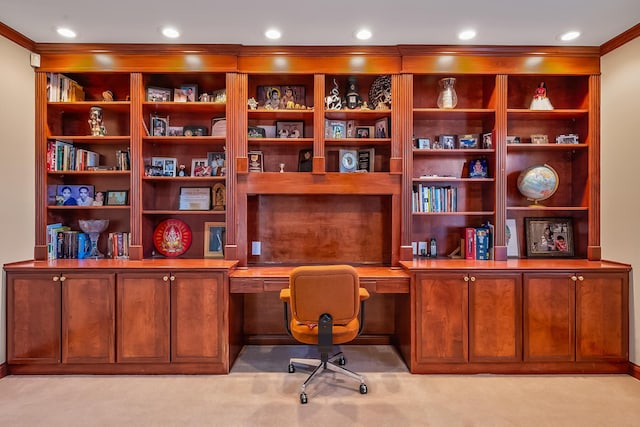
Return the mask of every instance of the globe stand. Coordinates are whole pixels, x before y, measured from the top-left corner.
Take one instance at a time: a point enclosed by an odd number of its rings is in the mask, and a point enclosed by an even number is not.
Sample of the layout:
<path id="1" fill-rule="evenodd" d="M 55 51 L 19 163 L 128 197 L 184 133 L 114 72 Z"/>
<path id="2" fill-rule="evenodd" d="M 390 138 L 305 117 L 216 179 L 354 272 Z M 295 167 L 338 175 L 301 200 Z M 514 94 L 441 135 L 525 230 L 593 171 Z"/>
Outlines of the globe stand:
<path id="1" fill-rule="evenodd" d="M 103 219 L 97 220 L 79 220 L 79 225 L 82 231 L 89 234 L 91 244 L 91 248 L 90 252 L 85 258 L 92 259 L 100 259 L 106 257 L 98 249 L 98 241 L 101 233 L 107 228 L 109 224 L 109 220 Z"/>

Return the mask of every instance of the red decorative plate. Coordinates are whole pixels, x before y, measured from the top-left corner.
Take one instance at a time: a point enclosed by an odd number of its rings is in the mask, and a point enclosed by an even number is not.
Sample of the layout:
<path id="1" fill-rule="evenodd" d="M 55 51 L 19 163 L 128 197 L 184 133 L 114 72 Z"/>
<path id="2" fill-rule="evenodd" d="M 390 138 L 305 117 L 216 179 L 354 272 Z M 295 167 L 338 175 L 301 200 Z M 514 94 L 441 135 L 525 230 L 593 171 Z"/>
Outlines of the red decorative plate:
<path id="1" fill-rule="evenodd" d="M 192 233 L 190 227 L 183 221 L 176 219 L 169 219 L 160 223 L 155 229 L 153 238 L 155 247 L 160 254 L 169 257 L 176 257 L 186 252 L 189 248 L 192 242 Z"/>

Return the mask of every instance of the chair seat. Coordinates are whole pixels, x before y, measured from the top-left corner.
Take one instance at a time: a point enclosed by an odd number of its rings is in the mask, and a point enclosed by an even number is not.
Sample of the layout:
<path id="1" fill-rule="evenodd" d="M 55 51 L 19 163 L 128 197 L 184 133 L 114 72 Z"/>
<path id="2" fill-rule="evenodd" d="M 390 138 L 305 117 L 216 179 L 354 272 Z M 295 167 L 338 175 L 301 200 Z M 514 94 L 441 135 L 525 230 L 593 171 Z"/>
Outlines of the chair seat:
<path id="1" fill-rule="evenodd" d="M 291 332 L 294 338 L 302 343 L 314 345 L 318 343 L 318 326 L 314 324 L 312 328 L 305 324 L 301 324 L 293 320 L 291 322 Z M 357 318 L 344 325 L 333 325 L 333 344 L 342 344 L 351 341 L 357 337 L 359 328 L 359 322 Z"/>

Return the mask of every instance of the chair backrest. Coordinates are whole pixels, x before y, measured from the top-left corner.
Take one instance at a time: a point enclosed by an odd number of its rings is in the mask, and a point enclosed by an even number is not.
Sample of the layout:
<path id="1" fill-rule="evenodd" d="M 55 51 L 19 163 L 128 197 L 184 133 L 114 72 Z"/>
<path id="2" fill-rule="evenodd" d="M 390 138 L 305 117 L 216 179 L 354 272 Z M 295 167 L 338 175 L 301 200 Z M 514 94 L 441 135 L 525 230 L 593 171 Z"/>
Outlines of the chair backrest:
<path id="1" fill-rule="evenodd" d="M 290 274 L 291 311 L 294 321 L 308 324 L 317 323 L 320 315 L 327 313 L 332 316 L 334 324 L 343 325 L 348 323 L 358 317 L 360 304 L 359 293 L 359 279 L 357 271 L 349 265 L 330 265 L 326 266 L 303 266 L 294 268 Z"/>

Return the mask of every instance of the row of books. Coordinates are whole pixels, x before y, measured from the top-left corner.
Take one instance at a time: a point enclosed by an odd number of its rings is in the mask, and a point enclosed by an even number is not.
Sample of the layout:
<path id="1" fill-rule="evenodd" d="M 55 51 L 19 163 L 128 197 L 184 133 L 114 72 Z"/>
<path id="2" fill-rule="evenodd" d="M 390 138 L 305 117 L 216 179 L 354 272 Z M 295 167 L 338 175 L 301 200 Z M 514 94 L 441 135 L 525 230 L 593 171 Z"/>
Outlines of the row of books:
<path id="1" fill-rule="evenodd" d="M 99 153 L 86 149 L 74 147 L 73 143 L 60 140 L 49 140 L 47 147 L 47 171 L 79 171 L 90 170 L 94 168 L 98 168 L 100 157 Z M 130 149 L 124 150 L 116 150 L 116 169 L 121 170 L 130 170 Z"/>
<path id="2" fill-rule="evenodd" d="M 478 227 L 469 227 L 465 228 L 464 248 L 463 249 L 465 259 L 474 260 L 489 260 L 493 259 L 494 235 L 494 226 L 488 223 Z"/>
<path id="3" fill-rule="evenodd" d="M 49 260 L 60 259 L 84 259 L 89 257 L 91 253 L 91 242 L 88 234 L 79 231 L 71 230 L 70 226 L 65 226 L 61 223 L 47 224 L 47 256 Z M 129 258 L 129 250 L 131 241 L 131 237 L 130 233 L 122 232 L 112 232 L 108 234 L 107 253 L 107 258 Z"/>
<path id="4" fill-rule="evenodd" d="M 131 234 L 126 232 L 110 232 L 108 235 L 107 252 L 106 256 L 109 258 L 120 259 L 129 259 L 129 250 L 131 243 Z"/>
<path id="5" fill-rule="evenodd" d="M 412 196 L 412 212 L 416 213 L 425 212 L 457 212 L 457 188 L 449 186 L 441 187 L 424 185 L 421 183 L 414 186 Z"/>
<path id="6" fill-rule="evenodd" d="M 84 101 L 85 97 L 83 87 L 74 80 L 62 74 L 56 73 L 47 73 L 47 78 L 48 82 L 47 89 L 47 100 L 50 102 L 67 102 Z"/>

